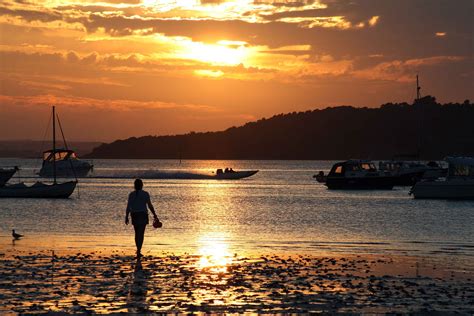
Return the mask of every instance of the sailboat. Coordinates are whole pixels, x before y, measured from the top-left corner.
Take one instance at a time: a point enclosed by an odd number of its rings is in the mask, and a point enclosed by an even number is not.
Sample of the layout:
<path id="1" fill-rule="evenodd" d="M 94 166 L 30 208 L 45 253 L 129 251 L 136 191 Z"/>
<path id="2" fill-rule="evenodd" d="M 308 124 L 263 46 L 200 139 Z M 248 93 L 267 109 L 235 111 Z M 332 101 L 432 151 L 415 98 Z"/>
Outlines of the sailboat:
<path id="1" fill-rule="evenodd" d="M 7 185 L 0 187 L 0 198 L 68 198 L 74 191 L 77 184 L 77 180 L 60 183 L 57 182 L 56 171 L 56 159 L 53 159 L 53 184 L 46 184 L 41 182 L 37 182 L 30 186 L 28 186 L 22 183 Z M 53 140 L 53 152 L 56 155 L 60 155 L 56 148 L 56 118 L 55 105 L 52 108 Z"/>

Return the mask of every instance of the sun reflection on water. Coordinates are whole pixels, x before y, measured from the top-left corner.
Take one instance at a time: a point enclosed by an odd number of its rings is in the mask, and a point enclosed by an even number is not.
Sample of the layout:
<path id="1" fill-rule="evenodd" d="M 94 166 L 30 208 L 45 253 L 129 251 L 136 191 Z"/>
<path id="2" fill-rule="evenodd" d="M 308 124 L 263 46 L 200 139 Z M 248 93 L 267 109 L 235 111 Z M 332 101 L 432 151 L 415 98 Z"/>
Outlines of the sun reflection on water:
<path id="1" fill-rule="evenodd" d="M 200 237 L 198 240 L 199 248 L 198 252 L 201 257 L 197 263 L 200 269 L 206 269 L 214 273 L 227 272 L 228 268 L 232 263 L 232 257 L 227 240 L 227 236 L 223 233 L 211 233 Z"/>

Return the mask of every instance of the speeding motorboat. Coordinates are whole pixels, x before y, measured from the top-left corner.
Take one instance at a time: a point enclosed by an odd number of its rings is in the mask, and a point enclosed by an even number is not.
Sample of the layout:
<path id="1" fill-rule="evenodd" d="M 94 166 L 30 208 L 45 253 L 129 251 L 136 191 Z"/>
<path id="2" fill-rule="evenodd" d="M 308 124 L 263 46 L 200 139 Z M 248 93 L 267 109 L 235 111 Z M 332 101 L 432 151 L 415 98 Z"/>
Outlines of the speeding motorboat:
<path id="1" fill-rule="evenodd" d="M 449 157 L 445 159 L 449 163 L 447 178 L 436 180 L 424 180 L 419 182 L 414 185 L 410 192 L 414 197 L 416 199 L 474 199 L 474 158 L 466 157 Z"/>
<path id="2" fill-rule="evenodd" d="M 330 189 L 355 190 L 367 190 L 376 189 L 391 190 L 395 183 L 395 178 L 388 172 L 379 171 L 373 162 L 364 160 L 350 160 L 334 164 L 328 175 L 324 179 L 324 173 L 320 172 L 317 178 L 318 182 L 324 182 L 326 186 Z"/>
<path id="3" fill-rule="evenodd" d="M 213 177 L 212 175 L 211 178 L 218 179 L 225 179 L 230 180 L 246 178 L 251 176 L 257 173 L 258 171 L 259 170 L 243 171 L 235 171 L 231 168 L 227 168 L 223 171 L 222 169 L 217 169 L 216 173 Z"/>
<path id="4" fill-rule="evenodd" d="M 11 178 L 19 169 L 16 165 L 15 167 L 9 168 L 0 168 L 0 187 L 5 185 Z"/>
<path id="5" fill-rule="evenodd" d="M 71 150 L 63 149 L 56 149 L 54 150 L 48 150 L 43 153 L 43 160 L 42 167 L 39 173 L 40 177 L 53 177 L 54 165 L 55 163 L 56 173 L 56 177 L 83 177 L 87 176 L 89 172 L 93 169 L 93 165 L 89 162 L 84 160 L 80 160 L 75 152 Z"/>
<path id="6" fill-rule="evenodd" d="M 390 172 L 395 178 L 395 185 L 400 186 L 411 186 L 422 179 L 435 179 L 446 176 L 447 170 L 439 165 L 438 163 L 433 161 L 426 163 L 418 161 L 390 160 L 392 161 L 379 161 L 379 171 Z"/>

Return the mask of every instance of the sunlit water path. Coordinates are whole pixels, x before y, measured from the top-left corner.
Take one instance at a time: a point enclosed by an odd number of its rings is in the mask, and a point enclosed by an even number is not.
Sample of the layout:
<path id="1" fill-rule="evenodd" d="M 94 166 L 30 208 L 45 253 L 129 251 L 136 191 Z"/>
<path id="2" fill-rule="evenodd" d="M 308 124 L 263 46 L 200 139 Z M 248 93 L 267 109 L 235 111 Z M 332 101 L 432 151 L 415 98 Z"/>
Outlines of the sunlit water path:
<path id="1" fill-rule="evenodd" d="M 143 174 L 151 170 L 194 172 L 209 172 L 217 168 L 232 167 L 237 170 L 260 169 L 259 173 L 251 178 L 237 181 L 193 180 L 145 180 L 145 188 L 151 195 L 164 227 L 158 230 L 147 229 L 145 252 L 151 254 L 163 251 L 181 253 L 185 252 L 201 254 L 220 253 L 223 260 L 234 253 L 244 254 L 273 253 L 304 253 L 323 254 L 346 253 L 381 253 L 442 256 L 458 260 L 471 260 L 474 253 L 474 201 L 433 201 L 415 200 L 408 195 L 409 187 L 397 188 L 392 191 L 329 191 L 311 177 L 319 170 L 328 170 L 333 162 L 313 161 L 186 161 L 168 160 L 95 160 L 94 176 L 117 176 Z M 133 186 L 132 179 L 83 179 L 77 192 L 68 200 L 0 199 L 0 245 L 6 249 L 28 247 L 38 249 L 133 249 L 132 227 L 123 224 L 126 199 Z M 21 176 L 31 176 L 40 165 L 39 160 L 0 159 L 0 165 L 22 165 Z M 23 240 L 12 242 L 10 235 L 12 227 L 27 235 Z"/>

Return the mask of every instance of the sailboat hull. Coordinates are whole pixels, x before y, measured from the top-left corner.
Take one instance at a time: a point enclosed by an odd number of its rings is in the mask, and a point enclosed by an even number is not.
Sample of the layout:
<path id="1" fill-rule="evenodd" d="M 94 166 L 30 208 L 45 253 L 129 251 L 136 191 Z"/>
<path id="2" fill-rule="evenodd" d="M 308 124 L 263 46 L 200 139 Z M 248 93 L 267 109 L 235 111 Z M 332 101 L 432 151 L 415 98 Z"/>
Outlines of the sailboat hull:
<path id="1" fill-rule="evenodd" d="M 77 182 L 75 181 L 72 181 L 63 183 L 49 185 L 38 183 L 32 186 L 26 186 L 23 184 L 12 185 L 8 186 L 0 187 L 0 198 L 68 198 L 73 192 L 76 186 Z"/>
<path id="2" fill-rule="evenodd" d="M 0 169 L 0 187 L 4 186 L 12 176 L 16 173 L 17 169 Z"/>

